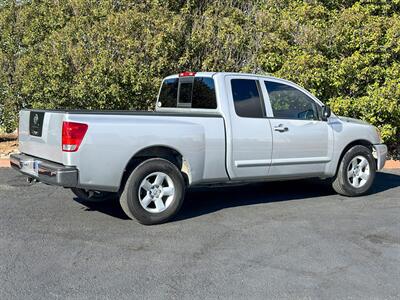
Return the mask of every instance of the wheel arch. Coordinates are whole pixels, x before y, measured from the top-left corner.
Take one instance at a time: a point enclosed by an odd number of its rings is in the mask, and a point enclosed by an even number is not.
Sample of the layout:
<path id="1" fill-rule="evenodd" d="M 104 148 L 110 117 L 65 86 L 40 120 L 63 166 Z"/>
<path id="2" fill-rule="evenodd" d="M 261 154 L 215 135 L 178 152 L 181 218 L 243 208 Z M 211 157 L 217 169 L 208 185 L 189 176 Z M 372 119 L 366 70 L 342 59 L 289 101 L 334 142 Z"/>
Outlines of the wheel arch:
<path id="1" fill-rule="evenodd" d="M 121 191 L 124 187 L 127 179 L 132 171 L 141 163 L 146 160 L 153 158 L 160 158 L 165 159 L 169 161 L 175 165 L 181 172 L 184 178 L 186 185 L 189 185 L 191 181 L 191 174 L 189 162 L 185 158 L 181 153 L 173 147 L 165 145 L 150 145 L 152 146 L 147 146 L 137 151 L 130 159 L 125 166 L 120 185 L 120 189 Z"/>
<path id="2" fill-rule="evenodd" d="M 373 145 L 374 144 L 369 141 L 364 139 L 357 139 L 359 140 L 355 140 L 347 144 L 342 151 L 339 158 L 336 168 L 335 176 L 336 176 L 343 158 L 343 157 L 347 151 L 353 147 L 353 146 L 360 145 L 364 146 L 370 149 L 372 153 L 374 150 Z M 377 160 L 374 156 L 375 160 L 376 165 L 377 164 Z"/>

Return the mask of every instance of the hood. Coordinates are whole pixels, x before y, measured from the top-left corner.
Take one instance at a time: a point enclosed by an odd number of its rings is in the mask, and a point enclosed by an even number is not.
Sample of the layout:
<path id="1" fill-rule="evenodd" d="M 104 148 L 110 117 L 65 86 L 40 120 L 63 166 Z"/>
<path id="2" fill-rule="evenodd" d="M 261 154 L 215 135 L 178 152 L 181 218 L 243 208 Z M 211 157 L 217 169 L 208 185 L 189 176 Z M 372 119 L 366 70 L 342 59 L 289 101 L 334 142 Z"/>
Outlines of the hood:
<path id="1" fill-rule="evenodd" d="M 371 126 L 372 125 L 367 122 L 362 120 L 361 120 L 353 118 L 348 117 L 338 116 L 339 119 L 344 122 L 358 124 L 363 125 L 367 125 Z"/>

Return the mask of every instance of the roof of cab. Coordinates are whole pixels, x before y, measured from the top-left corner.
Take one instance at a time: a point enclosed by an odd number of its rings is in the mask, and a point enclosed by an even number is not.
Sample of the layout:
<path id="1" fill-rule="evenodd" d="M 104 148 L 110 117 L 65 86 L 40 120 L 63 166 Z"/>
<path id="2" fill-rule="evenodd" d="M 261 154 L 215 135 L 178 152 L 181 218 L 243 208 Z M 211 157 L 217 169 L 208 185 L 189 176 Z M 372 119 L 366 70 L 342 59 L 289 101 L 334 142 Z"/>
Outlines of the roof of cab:
<path id="1" fill-rule="evenodd" d="M 283 79 L 272 76 L 263 74 L 239 73 L 241 72 L 195 72 L 195 77 L 213 77 L 218 75 L 219 76 L 230 76 L 228 75 L 235 76 L 243 76 L 260 77 L 265 78 L 278 79 L 282 80 Z M 178 78 L 180 74 L 174 74 L 166 77 L 164 78 L 166 79 Z"/>
<path id="2" fill-rule="evenodd" d="M 213 77 L 216 73 L 217 72 L 195 72 L 195 77 Z M 179 76 L 179 74 L 175 74 L 165 77 L 165 79 L 178 78 Z"/>

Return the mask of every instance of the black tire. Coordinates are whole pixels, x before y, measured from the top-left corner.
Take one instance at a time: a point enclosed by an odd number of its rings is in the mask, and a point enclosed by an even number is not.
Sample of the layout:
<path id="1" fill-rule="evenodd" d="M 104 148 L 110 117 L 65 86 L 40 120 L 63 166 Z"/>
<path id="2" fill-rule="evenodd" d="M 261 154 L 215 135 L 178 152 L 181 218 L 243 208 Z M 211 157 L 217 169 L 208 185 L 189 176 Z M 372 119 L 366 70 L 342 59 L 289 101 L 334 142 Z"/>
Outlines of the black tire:
<path id="1" fill-rule="evenodd" d="M 116 199 L 118 195 L 117 193 L 98 191 L 88 191 L 83 189 L 77 188 L 71 188 L 71 191 L 81 200 L 87 202 L 101 202 L 108 201 L 114 199 Z"/>
<path id="2" fill-rule="evenodd" d="M 333 189 L 338 193 L 342 195 L 352 197 L 356 196 L 360 196 L 366 194 L 371 187 L 373 183 L 375 177 L 376 171 L 376 165 L 375 160 L 372 154 L 371 150 L 364 146 L 360 145 L 356 145 L 349 149 L 344 155 L 341 161 L 336 175 L 333 180 L 332 185 Z M 365 183 L 360 187 L 355 187 L 351 184 L 350 180 L 347 175 L 350 164 L 352 160 L 358 156 L 366 158 L 368 162 L 369 166 L 369 176 Z"/>
<path id="3" fill-rule="evenodd" d="M 184 200 L 185 188 L 184 180 L 182 174 L 174 164 L 167 160 L 159 158 L 153 158 L 145 161 L 138 165 L 129 176 L 120 197 L 120 203 L 121 207 L 128 217 L 136 220 L 140 223 L 146 225 L 160 224 L 166 222 L 175 216 L 181 207 Z M 141 183 L 152 174 L 157 172 L 161 172 L 169 176 L 173 183 L 174 191 L 169 205 L 163 212 L 150 212 L 144 208 L 140 202 L 139 195 L 143 190 L 140 187 Z M 148 195 L 150 192 L 143 191 Z"/>

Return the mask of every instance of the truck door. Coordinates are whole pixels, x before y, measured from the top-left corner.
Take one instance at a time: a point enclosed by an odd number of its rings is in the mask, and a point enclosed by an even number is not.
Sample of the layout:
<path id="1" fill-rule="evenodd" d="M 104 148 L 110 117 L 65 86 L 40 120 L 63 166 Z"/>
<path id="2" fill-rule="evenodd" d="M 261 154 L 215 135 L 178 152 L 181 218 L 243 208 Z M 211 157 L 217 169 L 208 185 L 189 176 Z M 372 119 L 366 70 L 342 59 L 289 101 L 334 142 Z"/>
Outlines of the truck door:
<path id="1" fill-rule="evenodd" d="M 310 176 L 323 174 L 325 169 L 326 165 L 330 160 L 333 143 L 332 133 L 326 121 L 321 121 L 321 106 L 317 102 L 304 92 L 295 86 L 276 80 L 271 79 L 263 81 L 267 91 L 267 99 L 266 103 L 271 105 L 272 115 L 270 119 L 273 135 L 273 148 L 272 161 L 269 176 L 274 177 Z"/>
<path id="2" fill-rule="evenodd" d="M 272 150 L 272 133 L 269 121 L 266 117 L 261 81 L 256 77 L 235 75 L 235 76 L 225 76 L 225 84 L 228 98 L 229 114 L 230 121 L 227 125 L 227 167 L 229 175 L 231 179 L 244 179 L 266 177 L 268 173 L 271 162 Z"/>

